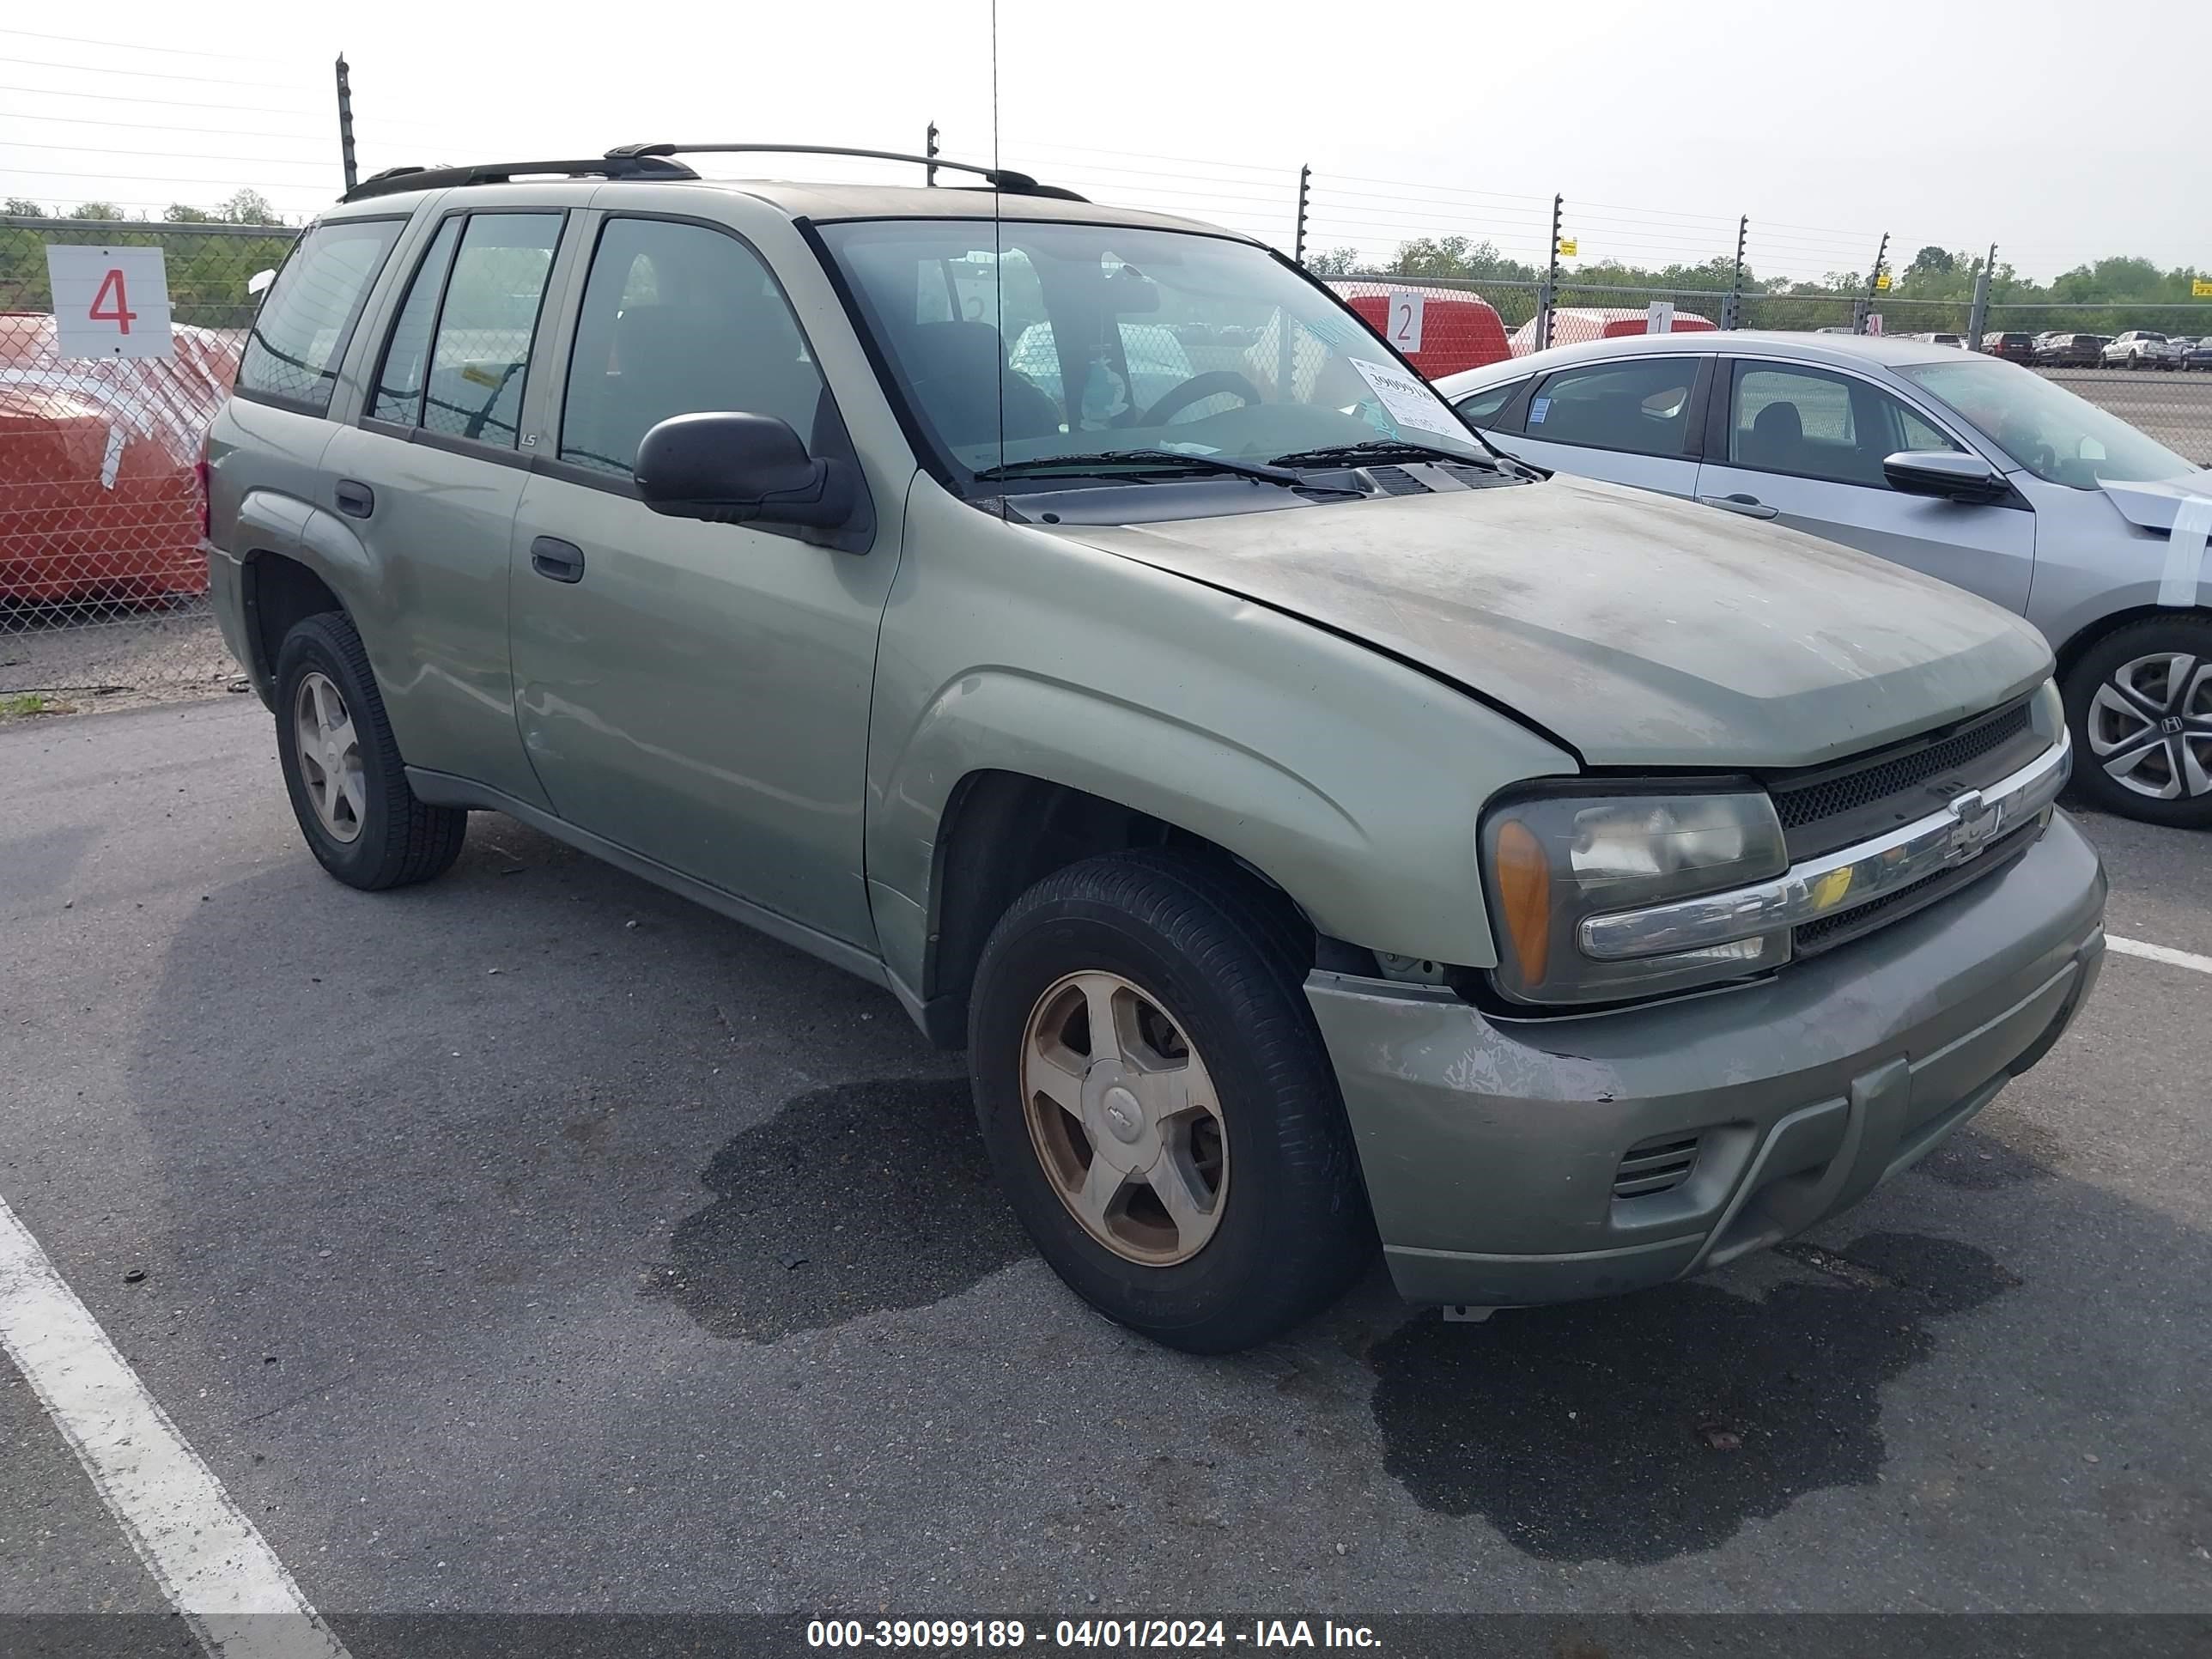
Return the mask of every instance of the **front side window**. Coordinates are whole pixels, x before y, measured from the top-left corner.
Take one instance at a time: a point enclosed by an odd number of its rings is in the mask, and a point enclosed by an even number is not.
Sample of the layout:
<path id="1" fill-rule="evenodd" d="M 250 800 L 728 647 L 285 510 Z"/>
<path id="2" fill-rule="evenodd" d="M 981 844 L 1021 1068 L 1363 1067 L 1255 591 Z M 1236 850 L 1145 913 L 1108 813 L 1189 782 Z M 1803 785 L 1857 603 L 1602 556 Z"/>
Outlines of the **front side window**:
<path id="1" fill-rule="evenodd" d="M 1403 440 L 1486 464 L 1492 457 L 1451 410 L 1356 316 L 1258 246 L 1221 237 L 1135 227 L 988 219 L 856 221 L 822 227 L 823 238 L 858 301 L 859 322 L 873 336 L 894 385 L 956 483 L 1001 465 L 1047 470 L 1055 457 L 1091 458 L 1134 450 L 1245 463 L 1382 440 Z M 1101 474 L 1072 472 L 1057 485 L 1081 487 Z"/>
<path id="2" fill-rule="evenodd" d="M 1882 462 L 1899 451 L 1958 450 L 1958 444 L 1895 398 L 1856 379 L 1817 369 L 1738 364 L 1735 368 L 1729 431 L 1729 461 L 1738 467 L 1875 488 L 1887 488 Z"/>
<path id="3" fill-rule="evenodd" d="M 1563 371 L 1547 379 L 1530 402 L 1525 422 L 1528 436 L 1545 441 L 1657 456 L 1683 456 L 1686 452 L 1689 403 L 1698 373 L 1695 359 L 1660 357 L 1600 363 Z"/>
<path id="4" fill-rule="evenodd" d="M 707 411 L 762 413 L 784 420 L 811 447 L 824 385 L 787 301 L 759 258 L 734 237 L 698 225 L 618 217 L 607 222 L 591 265 L 570 362 L 561 427 L 560 459 L 619 477 L 631 477 L 640 442 L 653 426 L 676 415 Z"/>
<path id="5" fill-rule="evenodd" d="M 240 391 L 307 407 L 318 414 L 327 409 L 341 358 L 372 283 L 404 226 L 404 220 L 326 222 L 307 231 L 265 299 L 247 337 L 235 384 Z"/>
<path id="6" fill-rule="evenodd" d="M 2047 379 L 2001 362 L 1968 360 L 1957 362 L 1901 366 L 1898 372 L 1978 430 L 2014 462 L 2047 482 L 2087 490 L 2106 481 L 2146 482 L 2176 478 L 2196 470 L 2191 462 L 2138 429 Z"/>
<path id="7" fill-rule="evenodd" d="M 542 300 L 563 219 L 559 213 L 478 213 L 471 216 L 460 237 L 446 287 L 424 385 L 422 426 L 425 430 L 514 448 L 519 438 L 519 413 Z"/>

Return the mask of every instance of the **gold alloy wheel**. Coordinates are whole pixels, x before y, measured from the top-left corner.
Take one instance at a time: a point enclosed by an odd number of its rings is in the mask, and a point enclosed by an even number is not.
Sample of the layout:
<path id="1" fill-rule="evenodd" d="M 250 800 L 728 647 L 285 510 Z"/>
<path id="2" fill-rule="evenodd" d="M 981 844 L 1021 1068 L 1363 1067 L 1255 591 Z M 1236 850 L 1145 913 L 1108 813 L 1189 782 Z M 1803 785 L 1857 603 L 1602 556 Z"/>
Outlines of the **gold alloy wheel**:
<path id="1" fill-rule="evenodd" d="M 1062 976 L 1040 996 L 1024 1028 L 1020 1065 L 1021 1100 L 1034 1148 L 1048 1179 L 1071 1214 L 1092 1237 L 1127 1261 L 1167 1267 L 1191 1259 L 1212 1238 L 1223 1214 L 1229 1180 L 1227 1135 L 1218 1097 L 1202 1060 L 1169 1013 L 1130 981 L 1106 971 L 1085 971 Z"/>

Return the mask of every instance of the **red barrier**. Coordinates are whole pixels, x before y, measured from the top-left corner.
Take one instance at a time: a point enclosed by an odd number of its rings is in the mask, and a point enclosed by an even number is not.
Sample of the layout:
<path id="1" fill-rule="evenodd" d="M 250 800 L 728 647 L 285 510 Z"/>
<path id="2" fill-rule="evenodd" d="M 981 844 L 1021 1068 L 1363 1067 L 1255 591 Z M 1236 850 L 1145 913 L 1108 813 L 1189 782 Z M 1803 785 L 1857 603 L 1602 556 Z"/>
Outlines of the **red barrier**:
<path id="1" fill-rule="evenodd" d="M 227 395 L 239 364 L 240 344 L 235 336 L 185 325 L 173 326 L 174 357 L 168 360 L 64 359 L 57 353 L 53 318 L 33 313 L 0 313 L 0 601 L 39 602 L 140 599 L 204 592 L 208 576 L 199 545 L 202 499 L 197 469 L 204 434 Z"/>

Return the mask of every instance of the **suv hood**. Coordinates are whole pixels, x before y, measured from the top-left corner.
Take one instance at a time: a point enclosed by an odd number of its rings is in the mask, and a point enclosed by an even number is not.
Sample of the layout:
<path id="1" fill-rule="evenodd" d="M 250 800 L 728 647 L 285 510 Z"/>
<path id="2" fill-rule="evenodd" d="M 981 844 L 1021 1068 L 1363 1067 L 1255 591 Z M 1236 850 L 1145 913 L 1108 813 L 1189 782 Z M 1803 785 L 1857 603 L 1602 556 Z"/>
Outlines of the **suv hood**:
<path id="1" fill-rule="evenodd" d="M 1620 486 L 1562 476 L 1540 484 L 1385 498 L 1199 520 L 1060 530 L 1088 544 L 1217 586 L 1375 646 L 1503 706 L 1567 742 L 1589 766 L 1784 768 L 1820 763 L 1911 735 L 2026 694 L 2051 672 L 2051 656 L 2040 634 L 2008 613 L 1959 589 L 1808 536 Z"/>

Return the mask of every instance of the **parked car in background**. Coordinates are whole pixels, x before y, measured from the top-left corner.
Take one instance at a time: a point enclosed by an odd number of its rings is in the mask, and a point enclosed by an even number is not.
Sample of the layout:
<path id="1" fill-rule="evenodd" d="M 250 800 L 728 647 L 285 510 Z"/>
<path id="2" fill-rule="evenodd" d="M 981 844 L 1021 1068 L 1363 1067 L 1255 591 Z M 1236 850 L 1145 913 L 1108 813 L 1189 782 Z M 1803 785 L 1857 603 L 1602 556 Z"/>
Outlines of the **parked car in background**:
<path id="1" fill-rule="evenodd" d="M 1554 310 L 1551 343 L 1554 347 L 1595 339 L 1642 335 L 1648 331 L 1649 313 L 1642 308 L 1565 307 Z M 1539 318 L 1533 317 L 1513 331 L 1510 343 L 1513 356 L 1523 356 L 1534 350 Z M 1700 314 L 1679 310 L 1673 313 L 1671 332 L 1680 333 L 1717 331 L 1717 324 Z"/>
<path id="2" fill-rule="evenodd" d="M 1963 349 L 1965 344 L 1964 336 L 1954 333 L 1936 331 L 1933 332 L 1920 332 L 1904 337 L 1933 344 Z"/>
<path id="3" fill-rule="evenodd" d="M 1264 1341 L 1335 1298 L 1382 1251 L 1410 1300 L 1486 1306 L 1565 1301 L 1672 1281 L 1810 1228 L 1913 1164 L 2062 1037 L 2100 965 L 2105 883 L 2094 851 L 2054 804 L 2073 754 L 2045 641 L 2014 616 L 1933 580 L 1789 533 L 1510 462 L 1485 443 L 1334 295 L 1263 244 L 1185 220 L 1099 205 L 985 167 L 994 191 L 706 179 L 662 145 L 580 161 L 417 171 L 370 180 L 304 234 L 267 299 L 209 450 L 214 611 L 275 720 L 275 757 L 307 848 L 337 880 L 368 890 L 428 880 L 456 861 L 472 810 L 512 817 L 884 987 L 931 1040 L 965 1050 L 982 1144 L 1044 1260 L 1104 1314 L 1170 1345 L 1214 1352 Z M 1193 374 L 1144 408 L 1089 371 L 1157 327 L 1191 353 Z M 359 913 L 288 887 L 271 921 L 338 954 Z M 543 310 L 526 339 L 478 333 L 518 288 Z M 1050 319 L 1057 374 L 1015 368 L 1006 347 Z M 1200 343 L 1228 326 L 1255 334 L 1240 369 L 1206 368 Z M 915 1190 L 915 1206 L 975 1203 L 973 1191 Z"/>
<path id="4" fill-rule="evenodd" d="M 2039 337 L 2033 361 L 2038 367 L 2098 367 L 2102 349 L 2107 342 L 2105 337 L 2087 333 L 2060 331 Z"/>
<path id="5" fill-rule="evenodd" d="M 2212 562 L 2177 575 L 2167 569 L 2171 531 L 2186 502 L 2212 507 L 2212 475 L 2052 380 L 2011 365 L 1906 341 L 1737 333 L 1593 343 L 1450 378 L 1440 386 L 1466 420 L 1527 461 L 1697 500 L 1723 512 L 1782 523 L 1893 560 L 1975 591 L 2034 622 L 2053 646 L 2083 761 L 2076 781 L 2098 805 L 2148 821 L 2212 829 Z"/>
<path id="6" fill-rule="evenodd" d="M 2184 352 L 2182 366 L 2185 369 L 2197 369 L 2212 370 L 2212 334 L 2197 338 Z"/>
<path id="7" fill-rule="evenodd" d="M 1992 331 L 1983 335 L 1981 348 L 1983 353 L 2014 362 L 2025 364 L 2033 362 L 2035 344 L 2034 337 L 2025 331 Z"/>
<path id="8" fill-rule="evenodd" d="M 2132 370 L 2151 368 L 2170 369 L 2178 367 L 2178 355 L 2161 331 L 2133 329 L 2118 335 L 2100 349 L 2100 361 L 2103 366 L 2122 368 Z"/>

